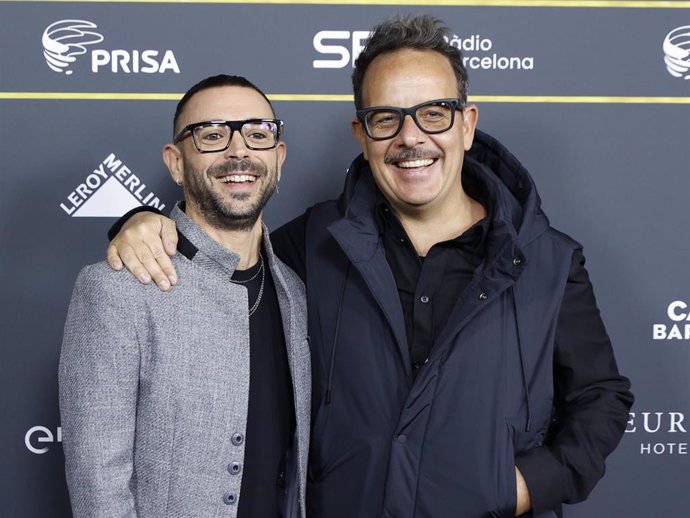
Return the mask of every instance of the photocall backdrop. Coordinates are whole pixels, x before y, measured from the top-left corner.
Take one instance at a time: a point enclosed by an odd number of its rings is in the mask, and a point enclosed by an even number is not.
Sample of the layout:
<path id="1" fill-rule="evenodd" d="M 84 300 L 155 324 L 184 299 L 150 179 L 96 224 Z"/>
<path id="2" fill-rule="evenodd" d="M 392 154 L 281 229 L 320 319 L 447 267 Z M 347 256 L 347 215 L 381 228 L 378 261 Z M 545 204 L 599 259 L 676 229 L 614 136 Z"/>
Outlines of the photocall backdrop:
<path id="1" fill-rule="evenodd" d="M 247 76 L 268 93 L 285 124 L 288 156 L 279 193 L 273 197 L 265 218 L 273 229 L 315 202 L 338 194 L 351 159 L 359 152 L 348 126 L 353 114 L 350 80 L 352 65 L 373 24 L 395 13 L 429 13 L 444 19 L 450 27 L 449 42 L 464 49 L 470 80 L 470 100 L 480 106 L 479 127 L 502 140 L 533 174 L 552 224 L 584 243 L 588 266 L 622 372 L 631 378 L 636 399 L 622 444 L 608 461 L 608 473 L 586 503 L 566 508 L 567 518 L 651 517 L 682 518 L 690 517 L 690 267 L 690 2 L 560 1 L 409 1 L 235 2 L 230 0 L 210 2 L 9 2 L 0 0 L 0 267 L 2 329 L 0 365 L 0 516 L 28 518 L 71 517 L 64 476 L 57 392 L 57 368 L 64 320 L 75 277 L 83 265 L 104 259 L 107 227 L 123 212 L 142 203 L 168 210 L 181 195 L 161 161 L 161 147 L 171 139 L 172 114 L 181 94 L 203 77 L 223 72 Z"/>

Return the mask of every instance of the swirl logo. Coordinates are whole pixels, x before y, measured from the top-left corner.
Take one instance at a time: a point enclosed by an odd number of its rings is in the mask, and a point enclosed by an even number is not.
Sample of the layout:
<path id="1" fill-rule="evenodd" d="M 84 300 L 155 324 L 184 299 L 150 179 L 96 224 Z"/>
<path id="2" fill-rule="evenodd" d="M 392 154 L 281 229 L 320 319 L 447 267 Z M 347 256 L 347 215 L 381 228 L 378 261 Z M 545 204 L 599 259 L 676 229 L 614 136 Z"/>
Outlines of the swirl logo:
<path id="1" fill-rule="evenodd" d="M 664 60 L 667 69 L 670 74 L 675 77 L 690 80 L 690 25 L 686 25 L 675 29 L 668 33 L 663 42 Z"/>
<path id="2" fill-rule="evenodd" d="M 48 26 L 43 33 L 42 42 L 44 49 L 44 56 L 49 67 L 54 71 L 69 75 L 73 72 L 68 68 L 76 61 L 76 57 L 87 52 L 86 46 L 100 43 L 104 39 L 102 35 L 92 30 L 97 28 L 96 24 L 85 20 L 70 19 L 57 21 Z"/>

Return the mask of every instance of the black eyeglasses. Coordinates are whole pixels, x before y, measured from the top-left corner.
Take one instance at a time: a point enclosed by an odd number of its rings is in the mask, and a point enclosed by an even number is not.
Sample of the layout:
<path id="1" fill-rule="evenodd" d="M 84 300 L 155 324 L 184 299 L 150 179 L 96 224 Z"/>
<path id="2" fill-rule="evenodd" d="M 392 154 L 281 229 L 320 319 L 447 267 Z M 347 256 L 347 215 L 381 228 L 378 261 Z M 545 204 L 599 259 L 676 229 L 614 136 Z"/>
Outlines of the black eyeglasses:
<path id="1" fill-rule="evenodd" d="M 283 129 L 283 121 L 276 119 L 250 119 L 237 121 L 207 121 L 199 122 L 188 125 L 180 131 L 172 142 L 176 144 L 185 138 L 187 132 L 191 133 L 194 144 L 199 153 L 210 153 L 223 151 L 229 147 L 234 132 L 239 131 L 246 147 L 252 150 L 268 150 L 276 147 L 280 139 Z"/>
<path id="2" fill-rule="evenodd" d="M 365 108 L 356 112 L 357 118 L 363 125 L 367 136 L 373 140 L 384 140 L 396 137 L 401 130 L 406 116 L 411 116 L 417 127 L 425 133 L 434 134 L 445 132 L 453 126 L 456 110 L 462 110 L 463 106 L 462 100 L 458 98 L 449 98 L 428 101 L 409 108 L 392 107 L 388 106 Z"/>

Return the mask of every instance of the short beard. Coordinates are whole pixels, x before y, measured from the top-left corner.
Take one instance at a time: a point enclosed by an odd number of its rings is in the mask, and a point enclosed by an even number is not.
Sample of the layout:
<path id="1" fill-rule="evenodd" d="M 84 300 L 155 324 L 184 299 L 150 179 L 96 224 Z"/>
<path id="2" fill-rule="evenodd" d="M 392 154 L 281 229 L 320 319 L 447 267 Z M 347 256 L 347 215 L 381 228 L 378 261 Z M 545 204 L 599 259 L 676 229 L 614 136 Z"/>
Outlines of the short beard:
<path id="1" fill-rule="evenodd" d="M 185 197 L 188 204 L 193 204 L 200 215 L 209 225 L 220 230 L 248 232 L 254 227 L 265 206 L 275 190 L 277 183 L 277 163 L 275 169 L 269 172 L 265 165 L 245 159 L 231 159 L 223 163 L 209 168 L 206 172 L 198 171 L 186 168 L 184 174 L 184 185 Z M 241 211 L 233 210 L 232 201 L 244 202 L 251 197 L 252 193 L 238 193 L 233 195 L 231 200 L 224 200 L 222 196 L 212 191 L 206 182 L 212 182 L 216 178 L 226 175 L 232 172 L 239 172 L 252 173 L 258 177 L 255 181 L 263 180 L 268 182 L 259 193 L 259 197 L 252 205 Z"/>

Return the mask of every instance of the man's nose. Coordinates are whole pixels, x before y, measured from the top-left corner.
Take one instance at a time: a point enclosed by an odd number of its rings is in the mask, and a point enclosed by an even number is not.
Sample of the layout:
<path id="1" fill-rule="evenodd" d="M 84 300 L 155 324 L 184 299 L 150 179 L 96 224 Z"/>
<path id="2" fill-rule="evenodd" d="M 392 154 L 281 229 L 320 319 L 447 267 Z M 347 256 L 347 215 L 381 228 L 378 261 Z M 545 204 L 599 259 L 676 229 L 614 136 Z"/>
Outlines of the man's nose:
<path id="1" fill-rule="evenodd" d="M 230 138 L 230 142 L 228 147 L 224 153 L 226 157 L 235 157 L 242 158 L 248 156 L 248 150 L 245 143 L 240 131 L 233 131 Z"/>
<path id="2" fill-rule="evenodd" d="M 403 124 L 398 137 L 401 143 L 406 147 L 413 147 L 425 141 L 428 136 L 419 128 L 411 115 L 405 115 L 403 119 Z"/>

